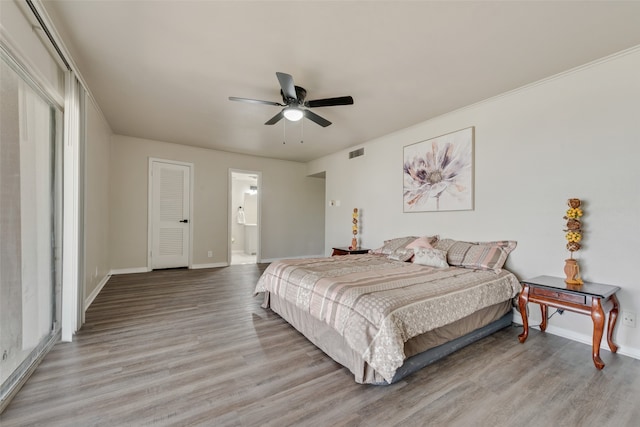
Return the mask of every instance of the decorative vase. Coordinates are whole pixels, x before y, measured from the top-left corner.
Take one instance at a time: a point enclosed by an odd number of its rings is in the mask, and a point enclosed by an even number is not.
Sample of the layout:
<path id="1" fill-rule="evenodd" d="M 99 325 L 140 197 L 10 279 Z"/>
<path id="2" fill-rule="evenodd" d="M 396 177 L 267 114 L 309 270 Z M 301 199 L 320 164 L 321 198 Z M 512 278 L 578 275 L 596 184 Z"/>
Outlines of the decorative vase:
<path id="1" fill-rule="evenodd" d="M 357 249 L 358 245 L 357 238 L 354 236 L 352 239 L 351 245 L 350 249 Z"/>
<path id="2" fill-rule="evenodd" d="M 579 266 L 575 259 L 566 259 L 565 261 L 564 272 L 566 276 L 565 283 L 572 285 L 580 285 L 584 283 L 580 277 Z"/>

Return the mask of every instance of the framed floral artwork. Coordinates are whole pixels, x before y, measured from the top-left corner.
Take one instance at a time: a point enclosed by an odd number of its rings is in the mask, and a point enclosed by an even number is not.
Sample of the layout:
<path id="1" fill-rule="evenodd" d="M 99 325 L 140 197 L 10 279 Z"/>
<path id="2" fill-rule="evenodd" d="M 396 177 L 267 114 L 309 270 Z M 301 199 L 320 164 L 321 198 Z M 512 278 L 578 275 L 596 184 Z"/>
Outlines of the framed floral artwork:
<path id="1" fill-rule="evenodd" d="M 473 186 L 473 170 L 474 126 L 406 146 L 403 151 L 403 208 L 405 212 L 472 210 L 474 201 Z"/>

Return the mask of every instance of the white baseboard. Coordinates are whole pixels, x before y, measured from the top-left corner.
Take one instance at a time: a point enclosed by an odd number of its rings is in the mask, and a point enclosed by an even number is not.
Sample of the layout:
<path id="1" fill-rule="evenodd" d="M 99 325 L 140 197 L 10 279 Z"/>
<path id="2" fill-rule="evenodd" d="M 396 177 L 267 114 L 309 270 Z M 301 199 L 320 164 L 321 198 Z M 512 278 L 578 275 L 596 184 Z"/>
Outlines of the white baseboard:
<path id="1" fill-rule="evenodd" d="M 127 274 L 138 273 L 143 273 L 151 271 L 146 267 L 136 267 L 138 268 L 115 269 L 110 272 L 111 275 Z M 230 264 L 223 262 L 218 263 L 198 264 L 194 264 L 190 266 L 190 269 L 199 269 L 212 268 L 225 267 Z"/>
<path id="2" fill-rule="evenodd" d="M 103 278 L 89 296 L 85 298 L 84 305 L 84 310 L 86 313 L 86 311 L 95 299 L 99 293 L 106 284 L 112 275 L 110 273 Z"/>
<path id="3" fill-rule="evenodd" d="M 219 263 L 199 264 L 194 264 L 189 268 L 194 269 L 201 269 L 214 268 L 225 267 L 229 266 L 229 264 L 225 262 L 219 262 Z"/>
<path id="4" fill-rule="evenodd" d="M 592 336 L 579 333 L 570 330 L 547 324 L 546 333 L 548 333 L 565 338 L 591 346 L 592 344 Z M 640 360 L 640 349 L 626 346 L 615 343 L 619 346 L 617 353 L 622 355 L 631 357 Z M 513 322 L 522 326 L 522 318 L 519 311 L 514 308 L 513 313 L 514 313 Z M 606 341 L 606 334 L 603 338 L 600 348 L 610 352 L 610 350 Z M 615 330 L 620 327 L 620 317 L 618 320 Z"/>
<path id="5" fill-rule="evenodd" d="M 296 256 L 286 257 L 276 258 L 262 259 L 258 262 L 263 263 L 269 263 L 286 259 L 295 259 L 316 258 L 326 258 L 326 256 L 324 255 L 307 255 L 303 256 Z"/>
<path id="6" fill-rule="evenodd" d="M 135 268 L 117 269 L 111 270 L 110 274 L 113 275 L 125 274 L 150 272 L 150 270 L 146 267 L 139 267 Z"/>

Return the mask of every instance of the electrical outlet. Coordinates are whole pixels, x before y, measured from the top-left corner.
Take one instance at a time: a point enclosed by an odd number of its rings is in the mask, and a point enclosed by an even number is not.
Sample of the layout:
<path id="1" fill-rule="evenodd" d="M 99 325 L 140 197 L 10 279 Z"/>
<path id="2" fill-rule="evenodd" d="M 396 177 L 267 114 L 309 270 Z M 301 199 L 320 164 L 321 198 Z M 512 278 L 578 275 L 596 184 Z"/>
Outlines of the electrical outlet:
<path id="1" fill-rule="evenodd" d="M 208 251 L 208 256 L 209 258 L 213 257 L 213 251 Z"/>
<path id="2" fill-rule="evenodd" d="M 632 312 L 622 312 L 622 315 L 623 325 L 634 328 L 636 327 L 636 313 Z"/>

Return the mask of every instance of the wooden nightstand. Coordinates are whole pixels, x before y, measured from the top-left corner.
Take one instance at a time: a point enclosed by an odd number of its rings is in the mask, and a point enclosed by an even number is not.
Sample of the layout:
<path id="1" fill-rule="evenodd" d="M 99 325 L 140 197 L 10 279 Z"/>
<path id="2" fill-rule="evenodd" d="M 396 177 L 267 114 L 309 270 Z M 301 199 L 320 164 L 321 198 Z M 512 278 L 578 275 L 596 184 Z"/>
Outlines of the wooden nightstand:
<path id="1" fill-rule="evenodd" d="M 615 293 L 621 289 L 616 286 L 594 283 L 585 281 L 583 285 L 569 285 L 565 283 L 564 279 L 550 276 L 540 276 L 529 280 L 522 281 L 523 289 L 520 294 L 518 300 L 519 307 L 523 322 L 523 333 L 518 336 L 520 342 L 524 343 L 528 336 L 527 302 L 531 302 L 540 304 L 542 316 L 541 331 L 545 331 L 547 324 L 547 305 L 557 308 L 588 315 L 592 318 L 594 325 L 592 343 L 592 358 L 597 369 L 602 369 L 605 365 L 599 355 L 601 341 L 603 333 L 606 311 L 610 311 L 609 315 L 607 341 L 611 352 L 616 353 L 618 348 L 613 342 L 612 338 L 618 315 L 619 305 Z"/>
<path id="2" fill-rule="evenodd" d="M 351 249 L 348 247 L 333 247 L 332 250 L 333 248 L 332 256 L 348 255 L 357 254 L 364 254 L 368 253 L 371 249 L 361 248 Z"/>

